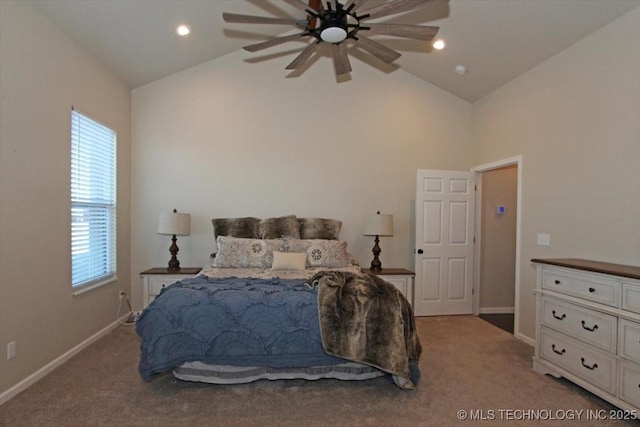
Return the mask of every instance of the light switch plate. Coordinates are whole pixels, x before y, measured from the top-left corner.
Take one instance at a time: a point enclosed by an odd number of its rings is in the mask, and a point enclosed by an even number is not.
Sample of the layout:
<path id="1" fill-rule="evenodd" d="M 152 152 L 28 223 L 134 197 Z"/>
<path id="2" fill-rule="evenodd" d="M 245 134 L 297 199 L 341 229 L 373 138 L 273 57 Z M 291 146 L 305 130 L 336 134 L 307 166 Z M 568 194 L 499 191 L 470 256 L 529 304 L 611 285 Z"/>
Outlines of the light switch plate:
<path id="1" fill-rule="evenodd" d="M 550 244 L 550 235 L 548 234 L 537 233 L 537 244 L 543 246 L 549 246 Z"/>

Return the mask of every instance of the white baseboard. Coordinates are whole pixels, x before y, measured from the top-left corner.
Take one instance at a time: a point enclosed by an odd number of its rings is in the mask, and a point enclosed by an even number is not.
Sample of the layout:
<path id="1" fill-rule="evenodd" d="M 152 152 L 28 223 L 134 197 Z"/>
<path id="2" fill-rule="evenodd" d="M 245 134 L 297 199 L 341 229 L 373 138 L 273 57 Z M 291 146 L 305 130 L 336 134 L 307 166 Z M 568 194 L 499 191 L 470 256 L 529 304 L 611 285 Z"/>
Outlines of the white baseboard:
<path id="1" fill-rule="evenodd" d="M 479 314 L 514 314 L 515 312 L 515 308 L 513 307 L 480 307 L 479 310 Z"/>
<path id="2" fill-rule="evenodd" d="M 535 347 L 535 340 L 518 332 L 514 334 L 514 337 L 527 344 L 531 346 L 531 347 Z"/>
<path id="3" fill-rule="evenodd" d="M 0 394 L 0 406 L 38 381 L 57 368 L 94 342 L 101 338 L 117 327 L 120 323 L 126 321 L 129 314 L 115 321 L 106 327 L 52 361 L 43 367 L 21 381 L 4 392 Z"/>

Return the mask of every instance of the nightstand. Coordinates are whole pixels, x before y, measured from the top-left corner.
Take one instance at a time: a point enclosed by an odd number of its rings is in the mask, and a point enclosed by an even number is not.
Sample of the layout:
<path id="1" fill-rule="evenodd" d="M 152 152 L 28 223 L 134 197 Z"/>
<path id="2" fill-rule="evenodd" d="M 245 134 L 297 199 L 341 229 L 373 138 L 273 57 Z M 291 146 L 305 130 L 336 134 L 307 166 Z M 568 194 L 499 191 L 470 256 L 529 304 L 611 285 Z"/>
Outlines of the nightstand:
<path id="1" fill-rule="evenodd" d="M 368 269 L 363 269 L 363 273 L 373 274 L 394 285 L 397 289 L 401 291 L 411 305 L 413 304 L 414 286 L 414 281 L 415 273 L 406 269 L 396 268 L 383 268 L 381 271 L 373 272 Z"/>
<path id="2" fill-rule="evenodd" d="M 182 279 L 193 277 L 201 271 L 201 268 L 182 268 L 179 270 L 171 271 L 166 268 L 152 268 L 140 273 L 143 281 L 143 308 L 150 304 L 156 296 L 160 294 L 161 290 L 165 287 Z"/>

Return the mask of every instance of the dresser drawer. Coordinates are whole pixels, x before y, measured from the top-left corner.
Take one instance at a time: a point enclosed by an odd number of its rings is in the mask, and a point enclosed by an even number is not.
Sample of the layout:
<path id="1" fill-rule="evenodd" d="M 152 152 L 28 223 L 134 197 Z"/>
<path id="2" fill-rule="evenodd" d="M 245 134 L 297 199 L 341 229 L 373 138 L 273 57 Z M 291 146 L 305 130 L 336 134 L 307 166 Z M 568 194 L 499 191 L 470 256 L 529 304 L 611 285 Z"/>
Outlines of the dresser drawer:
<path id="1" fill-rule="evenodd" d="M 619 382 L 618 397 L 638 408 L 640 408 L 640 367 L 625 361 L 622 361 L 619 365 Z"/>
<path id="2" fill-rule="evenodd" d="M 386 281 L 390 283 L 400 291 L 407 299 L 411 304 L 413 303 L 412 298 L 412 290 L 411 286 L 412 282 L 412 277 L 385 276 L 378 276 Z"/>
<path id="3" fill-rule="evenodd" d="M 625 319 L 620 319 L 619 324 L 619 350 L 618 354 L 622 357 L 640 364 L 640 323 L 633 322 Z"/>
<path id="4" fill-rule="evenodd" d="M 149 296 L 155 296 L 159 295 L 162 289 L 182 279 L 184 277 L 150 277 L 149 280 Z"/>
<path id="5" fill-rule="evenodd" d="M 620 282 L 597 276 L 570 272 L 558 269 L 550 268 L 544 268 L 542 275 L 542 287 L 546 289 L 611 306 L 617 307 L 619 299 Z"/>
<path id="6" fill-rule="evenodd" d="M 173 271 L 166 268 L 156 267 L 144 271 L 140 273 L 143 283 L 143 309 L 149 304 L 161 293 L 162 289 L 178 281 L 196 276 L 201 270 L 201 268 L 188 267 Z"/>
<path id="7" fill-rule="evenodd" d="M 617 323 L 618 319 L 613 316 L 548 297 L 544 296 L 542 300 L 543 314 L 543 324 L 558 331 L 612 353 L 616 353 L 616 342 L 618 334 Z"/>
<path id="8" fill-rule="evenodd" d="M 616 358 L 612 355 L 588 346 L 552 330 L 541 327 L 541 356 L 560 367 L 612 394 L 616 393 Z"/>
<path id="9" fill-rule="evenodd" d="M 622 309 L 630 311 L 636 313 L 640 313 L 640 285 L 626 282 L 622 282 Z"/>

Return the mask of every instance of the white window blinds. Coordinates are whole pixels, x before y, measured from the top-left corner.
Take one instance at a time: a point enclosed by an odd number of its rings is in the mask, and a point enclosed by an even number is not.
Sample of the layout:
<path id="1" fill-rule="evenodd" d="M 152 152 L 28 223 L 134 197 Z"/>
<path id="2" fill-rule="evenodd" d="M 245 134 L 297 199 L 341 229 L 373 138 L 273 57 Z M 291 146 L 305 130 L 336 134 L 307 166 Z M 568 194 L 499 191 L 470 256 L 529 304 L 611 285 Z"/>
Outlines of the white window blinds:
<path id="1" fill-rule="evenodd" d="M 90 285 L 112 279 L 116 273 L 116 153 L 117 137 L 113 130 L 72 108 L 71 133 L 71 243 L 72 265 L 72 287 Z"/>

